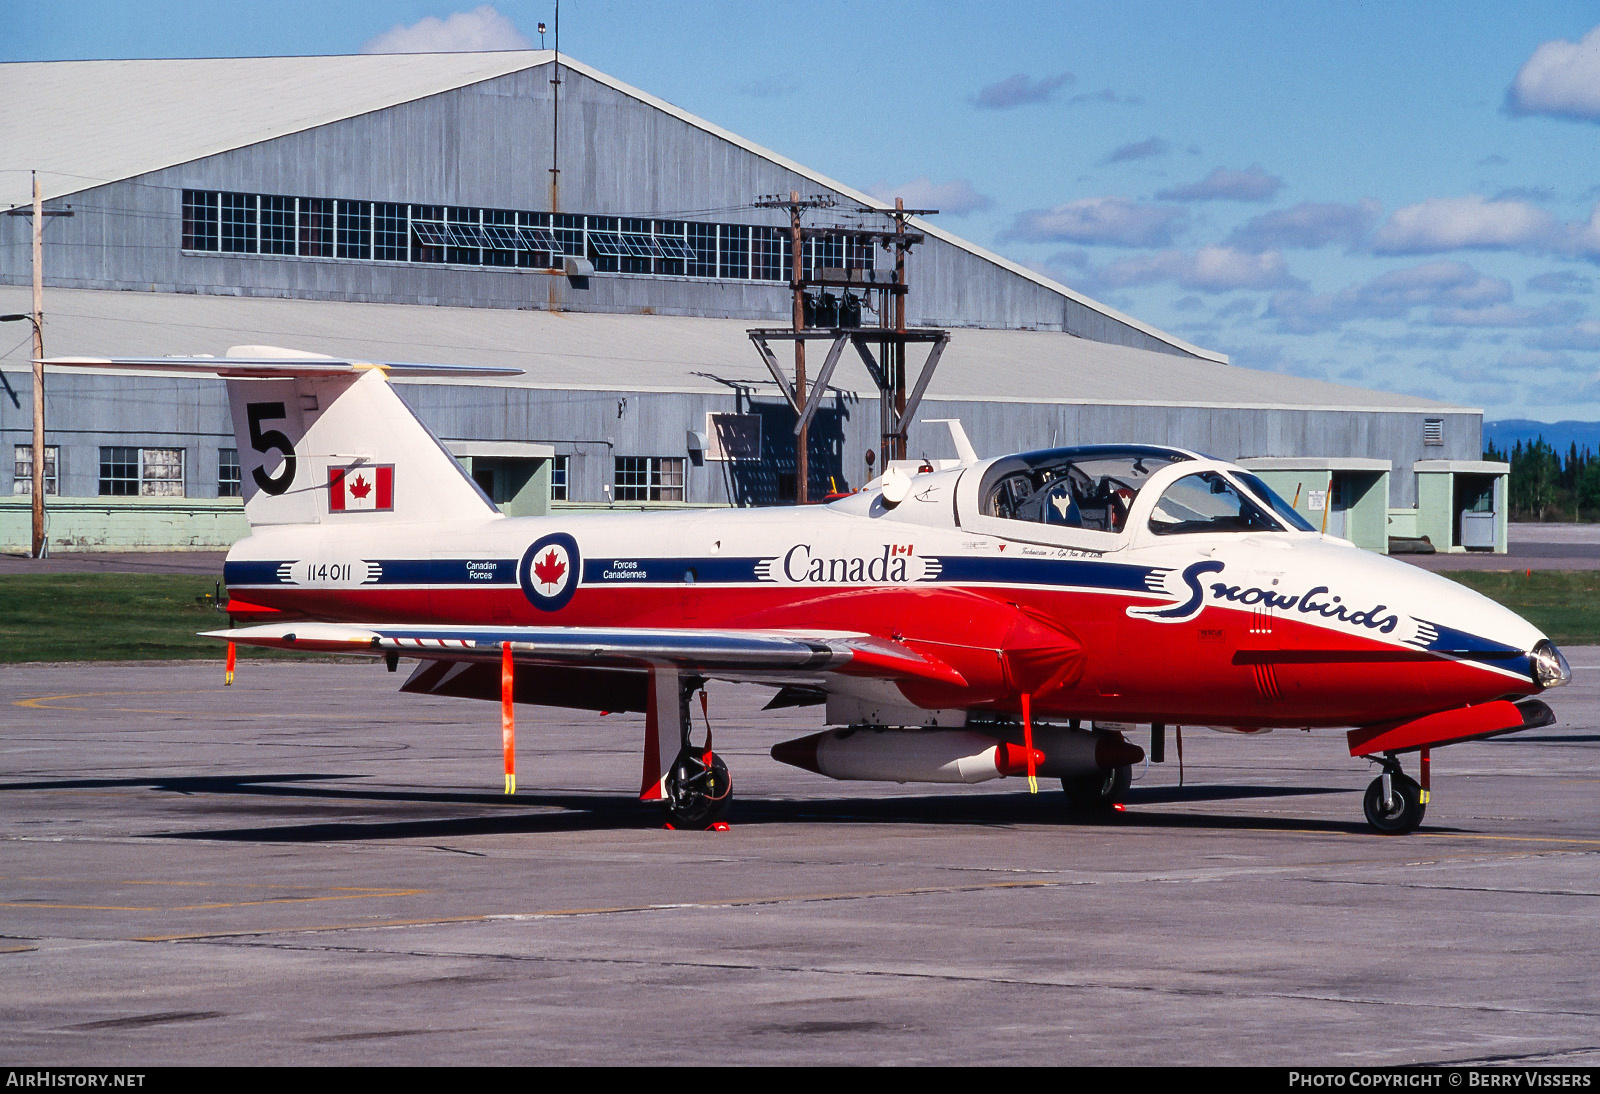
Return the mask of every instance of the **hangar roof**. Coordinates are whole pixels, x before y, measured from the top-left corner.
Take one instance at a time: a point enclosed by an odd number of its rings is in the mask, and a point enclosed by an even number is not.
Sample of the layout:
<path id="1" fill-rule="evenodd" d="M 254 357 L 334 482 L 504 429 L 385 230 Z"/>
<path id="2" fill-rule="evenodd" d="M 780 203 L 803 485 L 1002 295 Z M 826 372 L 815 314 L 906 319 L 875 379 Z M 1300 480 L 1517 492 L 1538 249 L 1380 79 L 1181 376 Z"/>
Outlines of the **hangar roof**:
<path id="1" fill-rule="evenodd" d="M 32 202 L 30 171 L 38 171 L 46 200 L 382 109 L 554 61 L 554 50 L 464 53 L 242 58 L 58 61 L 0 63 L 0 101 L 31 104 L 7 119 L 5 141 L 0 143 L 0 204 L 19 205 Z M 888 210 L 891 204 L 845 185 L 564 55 L 562 65 L 873 209 Z M 1226 355 L 1200 348 L 920 219 L 911 218 L 919 230 L 1201 359 L 1226 363 Z"/>
<path id="2" fill-rule="evenodd" d="M 51 289 L 48 293 L 45 338 L 47 355 L 223 354 L 231 345 L 263 344 L 362 359 L 518 366 L 525 375 L 508 379 L 450 381 L 496 386 L 628 391 L 727 392 L 729 382 L 777 392 L 746 333 L 752 324 L 738 320 L 650 315 L 502 310 L 141 292 Z M 928 397 L 965 400 L 1239 408 L 1481 413 L 1413 396 L 1371 390 L 1081 339 L 1064 333 L 1011 330 L 957 329 L 929 389 Z M 872 398 L 877 392 L 853 354 L 836 372 L 833 385 Z M 30 340 L 23 329 L 0 360 L 11 371 L 27 369 Z M 0 311 L 27 310 L 31 298 L 26 287 L 0 286 Z M 913 368 L 920 367 L 923 349 L 908 351 Z"/>
<path id="3" fill-rule="evenodd" d="M 0 153 L 0 201 L 12 205 L 32 202 L 30 171 L 38 170 L 44 197 L 50 199 L 465 86 L 548 61 L 554 54 L 546 51 L 433 54 L 28 62 L 0 63 L 0 101 L 30 106 L 10 112 Z"/>

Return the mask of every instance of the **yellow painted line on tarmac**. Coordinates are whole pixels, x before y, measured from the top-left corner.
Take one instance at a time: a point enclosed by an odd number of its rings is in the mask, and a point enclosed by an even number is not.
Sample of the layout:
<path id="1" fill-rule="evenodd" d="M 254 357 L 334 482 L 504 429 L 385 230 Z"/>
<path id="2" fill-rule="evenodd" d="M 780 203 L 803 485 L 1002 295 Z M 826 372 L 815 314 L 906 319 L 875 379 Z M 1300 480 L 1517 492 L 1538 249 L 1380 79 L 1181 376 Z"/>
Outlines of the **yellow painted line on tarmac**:
<path id="1" fill-rule="evenodd" d="M 195 715 L 195 710 L 181 710 L 95 706 L 65 706 L 56 704 L 64 700 L 140 695 L 214 695 L 219 689 L 174 689 L 128 690 L 75 693 L 34 697 L 12 701 L 13 705 L 29 709 L 72 712 L 139 713 L 181 715 Z M 213 716 L 224 718 L 257 717 L 284 717 L 278 713 L 234 711 L 209 711 Z M 295 714 L 295 719 L 338 719 L 351 717 L 349 715 L 308 713 Z"/>
<path id="2" fill-rule="evenodd" d="M 199 904 L 175 907 L 171 911 L 185 911 L 233 908 L 280 904 L 290 904 L 397 897 L 417 895 L 428 893 L 427 889 L 395 889 L 324 896 L 298 897 L 276 897 L 250 901 Z"/>
<path id="3" fill-rule="evenodd" d="M 274 927 L 136 937 L 130 941 L 161 942 L 218 939 L 292 933 L 308 933 L 398 927 L 438 925 L 469 922 L 482 922 L 490 917 L 483 915 L 468 915 L 464 916 L 398 920 L 388 920 L 342 924 Z"/>
<path id="4" fill-rule="evenodd" d="M 139 695 L 210 694 L 210 690 L 192 689 L 147 689 L 141 690 L 96 691 L 35 697 L 13 701 L 15 706 L 33 709 L 52 709 L 72 711 L 86 711 L 94 708 L 84 707 L 62 707 L 49 705 L 64 700 L 118 696 Z M 191 713 L 179 711 L 154 711 L 154 713 Z"/>
<path id="5" fill-rule="evenodd" d="M 1439 832 L 1418 831 L 1409 834 L 1413 838 L 1422 837 L 1440 839 L 1465 839 L 1470 840 L 1568 844 L 1595 846 L 1600 846 L 1600 839 L 1587 839 L 1563 837 L 1529 837 L 1509 835 L 1468 834 Z"/>
<path id="6" fill-rule="evenodd" d="M 34 946 L 15 946 L 13 947 L 6 947 L 0 948 L 0 954 L 11 954 L 37 951 L 38 947 Z"/>

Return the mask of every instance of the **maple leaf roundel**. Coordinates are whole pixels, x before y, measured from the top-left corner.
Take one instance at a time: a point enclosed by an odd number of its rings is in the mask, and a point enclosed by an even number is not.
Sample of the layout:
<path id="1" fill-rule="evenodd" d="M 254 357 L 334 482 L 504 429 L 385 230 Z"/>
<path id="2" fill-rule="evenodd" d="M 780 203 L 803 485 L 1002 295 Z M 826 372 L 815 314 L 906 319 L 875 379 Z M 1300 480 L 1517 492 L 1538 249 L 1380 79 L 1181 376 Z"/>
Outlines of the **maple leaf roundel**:
<path id="1" fill-rule="evenodd" d="M 564 533 L 552 533 L 539 538 L 523 553 L 518 570 L 519 582 L 527 600 L 542 611 L 555 611 L 566 605 L 577 588 L 581 575 L 581 556 L 574 537 Z"/>

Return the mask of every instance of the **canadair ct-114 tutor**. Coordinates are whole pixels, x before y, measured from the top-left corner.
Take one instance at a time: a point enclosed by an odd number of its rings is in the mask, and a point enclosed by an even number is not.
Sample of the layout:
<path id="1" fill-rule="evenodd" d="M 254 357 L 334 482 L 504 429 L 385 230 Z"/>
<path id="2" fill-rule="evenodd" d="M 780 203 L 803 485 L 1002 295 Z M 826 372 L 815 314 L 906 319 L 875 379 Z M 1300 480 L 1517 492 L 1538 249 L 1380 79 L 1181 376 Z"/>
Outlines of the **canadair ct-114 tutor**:
<path id="1" fill-rule="evenodd" d="M 223 358 L 70 358 L 45 363 L 195 372 L 226 377 L 251 534 L 230 550 L 224 567 L 233 627 L 212 634 L 231 643 L 419 661 L 402 691 L 501 700 L 508 791 L 514 789 L 514 702 L 647 714 L 640 798 L 661 801 L 677 825 L 716 824 L 731 800 L 731 777 L 709 742 L 695 744 L 689 703 L 709 679 L 780 688 L 770 705 L 820 705 L 822 731 L 772 747 L 775 759 L 837 779 L 974 783 L 1005 776 L 1058 778 L 1074 807 L 1117 805 L 1145 754 L 1123 731 L 1149 724 L 1152 759 L 1161 760 L 1167 726 L 1206 726 L 1256 732 L 1273 728 L 1348 727 L 1349 753 L 1380 765 L 1363 801 L 1368 822 L 1381 832 L 1410 832 L 1424 818 L 1431 748 L 1552 724 L 1552 711 L 1532 696 L 1571 679 L 1564 657 L 1541 632 L 1509 610 L 1451 581 L 1320 534 L 1249 470 L 1190 451 L 1151 445 L 1091 445 L 979 459 L 954 425 L 959 461 L 922 474 L 893 468 L 863 489 L 827 504 L 786 508 L 503 516 L 396 393 L 389 378 L 490 376 L 518 369 L 368 363 L 260 347 L 238 347 Z M 1400 756 L 1419 752 L 1420 782 L 1403 773 Z"/>

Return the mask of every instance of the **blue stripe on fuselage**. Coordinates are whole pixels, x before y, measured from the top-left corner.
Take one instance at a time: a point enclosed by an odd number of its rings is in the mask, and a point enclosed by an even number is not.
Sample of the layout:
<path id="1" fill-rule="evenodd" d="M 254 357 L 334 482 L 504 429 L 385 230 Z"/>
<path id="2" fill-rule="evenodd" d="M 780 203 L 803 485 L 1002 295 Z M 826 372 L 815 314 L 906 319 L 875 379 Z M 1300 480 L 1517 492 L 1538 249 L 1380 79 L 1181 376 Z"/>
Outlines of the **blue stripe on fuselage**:
<path id="1" fill-rule="evenodd" d="M 1146 583 L 1147 576 L 1167 568 L 1076 559 L 1000 558 L 985 556 L 934 556 L 942 565 L 938 581 L 951 584 L 984 583 L 1011 585 L 1044 585 L 1135 592 L 1148 595 L 1151 591 Z"/>
<path id="2" fill-rule="evenodd" d="M 1079 559 L 998 558 L 989 556 L 927 556 L 941 565 L 936 584 L 986 584 L 1059 586 L 1150 594 L 1146 579 L 1163 568 Z M 583 562 L 584 585 L 756 584 L 758 565 L 767 560 L 755 557 L 676 557 L 644 558 L 590 557 Z M 510 585 L 517 583 L 516 559 L 391 559 L 377 562 L 382 572 L 373 584 L 439 586 Z M 281 571 L 298 560 L 242 561 L 225 562 L 224 582 L 231 586 L 274 586 L 294 584 L 279 577 Z"/>
<path id="3" fill-rule="evenodd" d="M 1428 651 L 1457 656 L 1465 660 L 1493 663 L 1497 667 L 1531 677 L 1531 665 L 1526 651 L 1519 648 L 1430 621 L 1417 619 L 1436 630 L 1436 637 L 1423 648 Z"/>

